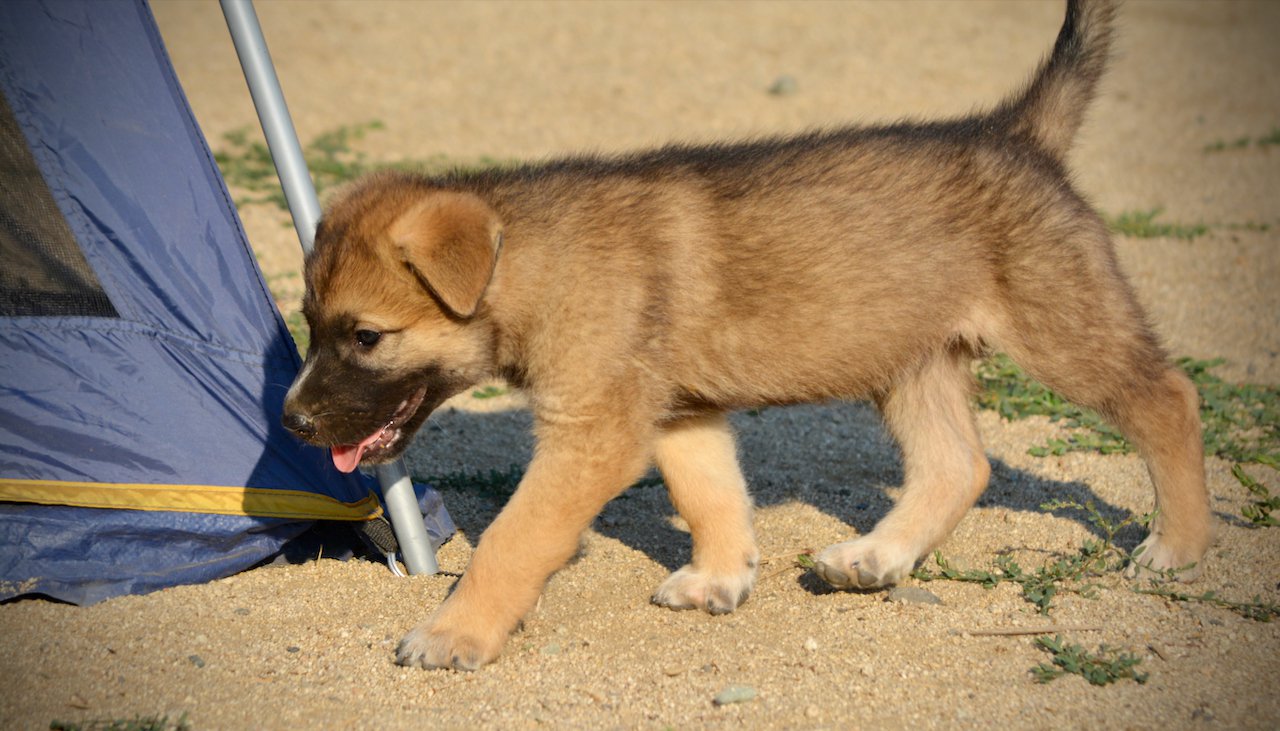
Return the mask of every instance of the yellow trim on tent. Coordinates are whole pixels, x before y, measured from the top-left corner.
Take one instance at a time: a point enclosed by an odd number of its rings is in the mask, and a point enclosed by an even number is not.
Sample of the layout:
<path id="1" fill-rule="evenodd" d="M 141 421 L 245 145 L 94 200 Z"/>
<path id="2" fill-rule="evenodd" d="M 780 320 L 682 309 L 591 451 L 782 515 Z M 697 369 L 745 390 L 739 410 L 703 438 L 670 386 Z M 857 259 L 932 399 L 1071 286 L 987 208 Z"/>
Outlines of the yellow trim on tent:
<path id="1" fill-rule="evenodd" d="M 0 500 L 8 501 L 96 508 L 189 512 L 273 518 L 360 521 L 372 520 L 382 515 L 382 507 L 374 493 L 354 503 L 344 503 L 330 497 L 302 491 L 240 487 L 146 484 L 101 483 L 0 478 Z"/>

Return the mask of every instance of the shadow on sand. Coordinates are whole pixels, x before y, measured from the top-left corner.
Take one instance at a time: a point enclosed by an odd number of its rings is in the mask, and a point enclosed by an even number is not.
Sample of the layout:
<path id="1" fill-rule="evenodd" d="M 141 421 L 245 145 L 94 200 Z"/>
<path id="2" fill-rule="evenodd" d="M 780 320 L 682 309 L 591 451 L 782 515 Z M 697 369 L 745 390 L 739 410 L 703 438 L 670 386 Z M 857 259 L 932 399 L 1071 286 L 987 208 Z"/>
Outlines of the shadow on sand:
<path id="1" fill-rule="evenodd" d="M 807 503 L 850 526 L 850 534 L 867 534 L 894 504 L 889 489 L 902 484 L 902 469 L 898 451 L 873 406 L 856 403 L 829 404 L 768 409 L 759 413 L 742 413 L 732 416 L 741 463 L 757 507 L 763 508 L 793 502 Z M 531 417 L 527 410 L 478 413 L 444 409 L 419 435 L 410 459 L 414 477 L 441 488 L 447 505 L 460 530 L 475 539 L 495 516 L 532 453 Z M 689 536 L 672 525 L 673 508 L 655 470 L 608 505 L 593 525 L 596 531 L 641 552 L 671 571 L 690 560 Z M 1041 514 L 1041 504 L 1049 500 L 1092 502 L 1103 517 L 1118 524 L 1129 512 L 1104 500 L 1083 482 L 1048 480 L 991 458 L 992 479 L 977 505 Z M 1128 550 L 1136 546 L 1143 536 L 1143 529 L 1132 525 L 1117 535 L 1117 544 Z M 1081 523 L 1099 538 L 1104 536 L 1081 511 L 1060 510 L 1052 514 Z"/>

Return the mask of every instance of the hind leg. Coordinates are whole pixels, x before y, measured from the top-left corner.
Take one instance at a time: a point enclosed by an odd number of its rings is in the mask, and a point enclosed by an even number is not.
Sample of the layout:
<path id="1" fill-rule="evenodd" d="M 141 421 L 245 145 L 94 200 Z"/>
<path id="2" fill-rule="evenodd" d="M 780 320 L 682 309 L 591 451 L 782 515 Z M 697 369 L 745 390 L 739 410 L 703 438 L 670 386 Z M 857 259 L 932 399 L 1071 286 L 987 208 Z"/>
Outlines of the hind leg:
<path id="1" fill-rule="evenodd" d="M 974 422 L 970 406 L 971 378 L 968 371 L 968 354 L 960 349 L 938 353 L 915 372 L 900 380 L 879 403 L 886 421 L 901 448 L 905 477 L 902 498 L 868 535 L 825 548 L 817 558 L 817 571 L 828 583 L 841 588 L 869 588 L 885 586 L 903 578 L 921 558 L 943 541 L 986 487 L 990 472 Z"/>
<path id="2" fill-rule="evenodd" d="M 1203 446 L 1198 409 L 1198 395 L 1190 379 L 1138 341 L 1122 354 L 1116 351 L 1092 354 L 1068 346 L 1051 354 L 1027 357 L 1025 353 L 1010 352 L 1033 376 L 1069 400 L 1094 409 L 1117 426 L 1143 457 L 1154 487 L 1156 511 L 1150 534 L 1135 552 L 1127 576 L 1178 571 L 1178 578 L 1189 582 L 1200 574 L 1200 562 L 1212 541 L 1213 526 L 1205 483 Z M 1088 362 L 1073 362 L 1086 357 Z"/>
<path id="3" fill-rule="evenodd" d="M 752 525 L 752 506 L 737 460 L 733 437 L 724 415 L 718 415 L 682 419 L 664 428 L 655 443 L 655 460 L 666 482 L 673 504 L 689 525 L 693 543 L 692 562 L 678 570 L 662 583 L 652 597 L 653 603 L 675 609 L 700 609 L 716 615 L 731 612 L 745 599 L 752 589 L 756 575 L 758 557 Z"/>
<path id="4" fill-rule="evenodd" d="M 1018 278 L 1009 280 L 1008 303 L 997 339 L 1010 356 L 1037 379 L 1072 402 L 1092 408 L 1116 425 L 1144 458 L 1154 487 L 1156 513 L 1149 536 L 1136 552 L 1128 575 L 1176 570 L 1183 581 L 1195 579 L 1214 532 L 1206 487 L 1198 394 L 1189 379 L 1171 364 L 1145 322 L 1145 317 L 1118 270 L 1103 231 L 1094 235 L 1055 244 L 1055 250 L 1075 257 L 1058 262 L 1054 271 L 1037 270 L 1042 258 L 1028 259 Z"/>
<path id="5" fill-rule="evenodd" d="M 1150 534 L 1134 552 L 1133 562 L 1125 573 L 1129 577 L 1175 571 L 1180 580 L 1191 581 L 1200 575 L 1204 556 L 1213 539 L 1213 524 L 1205 481 L 1202 433 L 1198 410 L 1198 394 L 1188 377 L 1173 368 L 1169 368 L 1146 386 L 1146 391 L 1125 400 L 1115 407 L 1115 418 L 1123 431 L 1138 447 L 1147 464 L 1155 489 L 1155 515 Z"/>

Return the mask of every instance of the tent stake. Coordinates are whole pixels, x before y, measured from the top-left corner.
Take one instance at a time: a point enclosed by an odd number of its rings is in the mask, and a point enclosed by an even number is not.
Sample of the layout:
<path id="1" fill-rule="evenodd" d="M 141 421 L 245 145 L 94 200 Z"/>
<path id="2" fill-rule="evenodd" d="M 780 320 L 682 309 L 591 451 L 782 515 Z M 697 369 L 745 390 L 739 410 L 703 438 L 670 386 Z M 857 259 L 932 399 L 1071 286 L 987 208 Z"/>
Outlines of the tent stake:
<path id="1" fill-rule="evenodd" d="M 304 252 L 309 253 L 313 245 L 315 229 L 321 213 L 318 199 L 251 0 L 221 0 L 221 6 L 260 120 Z M 400 459 L 393 463 L 379 466 L 377 472 L 386 505 L 405 564 L 410 574 L 435 574 L 439 569 L 404 461 Z"/>

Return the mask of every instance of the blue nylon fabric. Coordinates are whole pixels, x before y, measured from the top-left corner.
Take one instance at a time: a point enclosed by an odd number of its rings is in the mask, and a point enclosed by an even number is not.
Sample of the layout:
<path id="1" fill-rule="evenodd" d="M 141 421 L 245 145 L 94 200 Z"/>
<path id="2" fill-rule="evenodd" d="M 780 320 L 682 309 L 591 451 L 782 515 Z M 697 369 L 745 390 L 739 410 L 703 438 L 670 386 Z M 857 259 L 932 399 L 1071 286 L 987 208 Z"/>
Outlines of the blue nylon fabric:
<path id="1" fill-rule="evenodd" d="M 308 522 L 188 513 L 108 510 L 8 503 L 0 517 L 0 574 L 0 599 L 35 593 L 85 606 L 119 595 L 145 593 L 180 584 L 204 582 L 246 570 L 278 552 L 290 540 L 309 528 Z"/>
<path id="2" fill-rule="evenodd" d="M 313 491 L 350 503 L 377 489 L 371 478 L 337 473 L 324 451 L 300 445 L 280 425 L 283 398 L 301 363 L 255 261 L 229 197 L 168 60 L 149 9 L 141 0 L 6 0 L 0 3 L 0 87 L 71 230 L 120 317 L 0 317 L 0 478 L 229 486 Z M 267 558 L 310 523 L 275 519 L 0 504 L 0 600 L 34 590 L 75 604 L 228 575 Z M 429 531 L 437 546 L 454 528 L 437 496 L 430 500 Z"/>

